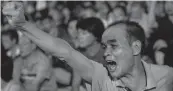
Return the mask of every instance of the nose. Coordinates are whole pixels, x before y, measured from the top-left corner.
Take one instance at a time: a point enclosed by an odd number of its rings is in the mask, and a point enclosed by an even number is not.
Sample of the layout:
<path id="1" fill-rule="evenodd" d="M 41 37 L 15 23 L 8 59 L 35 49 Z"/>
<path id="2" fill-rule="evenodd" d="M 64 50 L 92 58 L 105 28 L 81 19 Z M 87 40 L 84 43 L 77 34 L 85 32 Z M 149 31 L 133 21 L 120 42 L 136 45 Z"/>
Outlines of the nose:
<path id="1" fill-rule="evenodd" d="M 104 54 L 104 59 L 106 59 L 106 57 L 111 56 L 111 52 L 110 48 L 106 48 Z"/>

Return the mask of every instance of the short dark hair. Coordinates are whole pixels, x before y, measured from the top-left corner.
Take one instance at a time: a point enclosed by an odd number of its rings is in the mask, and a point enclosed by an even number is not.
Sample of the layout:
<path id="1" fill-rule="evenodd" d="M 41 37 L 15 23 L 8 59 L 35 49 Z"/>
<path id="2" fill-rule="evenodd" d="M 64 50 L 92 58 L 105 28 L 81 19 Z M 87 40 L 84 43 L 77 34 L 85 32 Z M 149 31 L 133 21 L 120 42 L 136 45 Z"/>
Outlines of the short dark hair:
<path id="1" fill-rule="evenodd" d="M 114 26 L 121 24 L 122 24 L 126 26 L 126 30 L 128 35 L 127 35 L 129 39 L 128 38 L 130 44 L 132 39 L 132 38 L 136 40 L 138 40 L 142 43 L 141 54 L 145 53 L 144 52 L 145 46 L 145 35 L 144 30 L 138 23 L 130 21 L 118 21 L 120 22 L 116 22 L 108 26 L 109 29 L 111 27 Z"/>
<path id="2" fill-rule="evenodd" d="M 96 37 L 98 42 L 101 42 L 102 35 L 105 30 L 103 23 L 99 18 L 91 17 L 90 18 L 86 18 L 78 21 L 76 27 L 78 30 L 80 28 L 89 32 L 95 36 Z"/>
<path id="3" fill-rule="evenodd" d="M 19 40 L 17 31 L 14 29 L 9 29 L 1 32 L 2 36 L 7 35 L 5 36 L 9 36 L 11 40 L 16 40 L 16 44 L 17 44 Z"/>

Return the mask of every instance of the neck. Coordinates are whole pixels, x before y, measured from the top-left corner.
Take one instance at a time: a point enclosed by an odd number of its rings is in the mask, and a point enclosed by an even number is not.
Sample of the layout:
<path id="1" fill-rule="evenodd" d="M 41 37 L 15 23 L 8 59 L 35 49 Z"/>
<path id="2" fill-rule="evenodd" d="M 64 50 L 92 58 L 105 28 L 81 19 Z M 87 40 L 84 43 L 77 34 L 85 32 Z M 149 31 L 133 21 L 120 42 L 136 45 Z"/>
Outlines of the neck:
<path id="1" fill-rule="evenodd" d="M 97 40 L 96 42 L 94 42 L 91 46 L 87 47 L 86 52 L 87 55 L 91 57 L 95 56 L 98 52 L 99 51 L 101 46 L 99 42 L 98 44 Z"/>
<path id="2" fill-rule="evenodd" d="M 135 63 L 133 68 L 126 77 L 122 78 L 122 82 L 130 89 L 133 91 L 138 91 L 143 90 L 143 89 L 146 85 L 146 80 L 144 68 L 141 61 L 141 57 L 140 56 L 136 56 L 134 60 L 135 60 Z"/>

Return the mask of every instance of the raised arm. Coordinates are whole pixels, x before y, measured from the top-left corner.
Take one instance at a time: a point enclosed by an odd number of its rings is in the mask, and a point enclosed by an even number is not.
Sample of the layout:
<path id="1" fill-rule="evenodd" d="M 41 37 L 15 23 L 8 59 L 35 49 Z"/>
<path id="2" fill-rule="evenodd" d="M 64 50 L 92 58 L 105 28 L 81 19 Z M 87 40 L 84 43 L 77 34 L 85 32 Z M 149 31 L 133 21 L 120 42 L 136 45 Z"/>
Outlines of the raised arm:
<path id="1" fill-rule="evenodd" d="M 8 20 L 11 25 L 15 26 L 19 29 L 20 29 L 24 30 L 24 34 L 27 36 L 35 43 L 41 48 L 46 51 L 51 53 L 53 55 L 64 58 L 67 63 L 84 79 L 90 82 L 92 81 L 92 75 L 94 71 L 94 67 L 91 61 L 79 52 L 75 50 L 65 41 L 59 38 L 55 38 L 46 33 L 39 29 L 33 24 L 25 21 L 22 4 L 18 2 L 10 2 L 9 4 L 8 2 L 6 6 L 4 6 L 3 11 L 4 15 L 6 15 Z"/>

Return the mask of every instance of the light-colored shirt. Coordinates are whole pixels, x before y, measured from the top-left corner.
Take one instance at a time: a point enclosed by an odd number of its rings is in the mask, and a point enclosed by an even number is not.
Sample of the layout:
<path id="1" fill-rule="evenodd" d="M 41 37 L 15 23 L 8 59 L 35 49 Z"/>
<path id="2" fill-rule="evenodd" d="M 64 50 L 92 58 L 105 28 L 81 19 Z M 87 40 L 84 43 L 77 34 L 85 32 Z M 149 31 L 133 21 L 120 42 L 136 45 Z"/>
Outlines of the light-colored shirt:
<path id="1" fill-rule="evenodd" d="M 173 91 L 173 68 L 167 66 L 163 66 L 159 65 L 149 64 L 143 61 L 142 60 L 146 74 L 146 80 L 147 84 L 144 90 L 142 91 Z M 108 72 L 104 66 L 96 62 L 92 61 L 93 64 L 95 68 L 95 71 L 92 80 L 92 91 L 128 91 L 125 87 L 120 80 L 115 81 L 111 80 L 109 76 L 108 77 Z"/>

